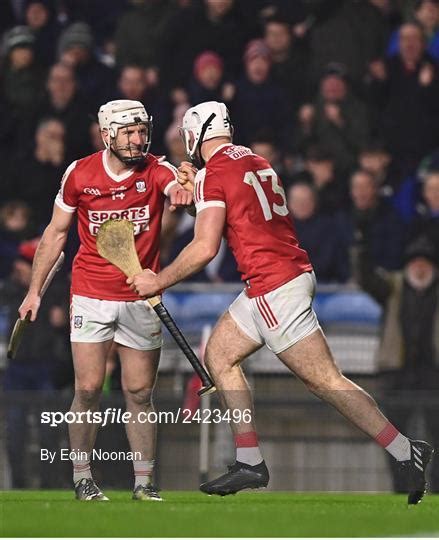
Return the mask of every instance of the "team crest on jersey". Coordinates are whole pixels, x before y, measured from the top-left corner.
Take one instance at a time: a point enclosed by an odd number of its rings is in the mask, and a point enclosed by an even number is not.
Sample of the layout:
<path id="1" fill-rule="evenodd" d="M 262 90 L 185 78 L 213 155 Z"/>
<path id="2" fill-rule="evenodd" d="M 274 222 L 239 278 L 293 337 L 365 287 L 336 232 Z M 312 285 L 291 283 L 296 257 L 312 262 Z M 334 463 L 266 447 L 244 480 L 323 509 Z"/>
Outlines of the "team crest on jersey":
<path id="1" fill-rule="evenodd" d="M 83 322 L 83 316 L 74 316 L 74 327 L 75 329 L 79 329 L 82 328 Z"/>
<path id="2" fill-rule="evenodd" d="M 137 181 L 136 182 L 136 189 L 138 193 L 142 193 L 146 191 L 146 184 L 144 180 L 142 179 Z"/>

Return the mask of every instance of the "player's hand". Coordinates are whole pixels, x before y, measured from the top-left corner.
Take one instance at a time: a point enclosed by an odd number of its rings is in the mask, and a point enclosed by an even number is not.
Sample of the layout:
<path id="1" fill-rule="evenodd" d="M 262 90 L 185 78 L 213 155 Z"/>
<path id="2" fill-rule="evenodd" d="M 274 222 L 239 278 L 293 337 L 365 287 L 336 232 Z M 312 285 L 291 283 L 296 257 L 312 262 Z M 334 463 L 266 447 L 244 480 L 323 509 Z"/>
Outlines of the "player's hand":
<path id="1" fill-rule="evenodd" d="M 32 322 L 35 321 L 40 306 L 41 300 L 40 296 L 38 294 L 29 292 L 24 299 L 18 310 L 19 315 L 21 320 L 24 320 L 29 310 L 31 313 L 30 321 Z"/>
<path id="2" fill-rule="evenodd" d="M 132 277 L 127 279 L 126 281 L 130 288 L 137 293 L 140 297 L 148 298 L 156 295 L 160 292 L 160 288 L 158 284 L 158 279 L 156 274 L 152 271 L 148 269 L 144 269 L 141 273 L 137 274 Z"/>
<path id="3" fill-rule="evenodd" d="M 181 186 L 186 190 L 193 193 L 194 189 L 195 177 L 197 170 L 190 162 L 183 161 L 178 168 L 178 175 L 177 179 Z"/>
<path id="4" fill-rule="evenodd" d="M 169 198 L 170 204 L 169 209 L 172 213 L 174 211 L 179 207 L 183 207 L 185 208 L 191 206 L 193 203 L 193 191 L 187 191 L 179 186 L 169 192 Z"/>

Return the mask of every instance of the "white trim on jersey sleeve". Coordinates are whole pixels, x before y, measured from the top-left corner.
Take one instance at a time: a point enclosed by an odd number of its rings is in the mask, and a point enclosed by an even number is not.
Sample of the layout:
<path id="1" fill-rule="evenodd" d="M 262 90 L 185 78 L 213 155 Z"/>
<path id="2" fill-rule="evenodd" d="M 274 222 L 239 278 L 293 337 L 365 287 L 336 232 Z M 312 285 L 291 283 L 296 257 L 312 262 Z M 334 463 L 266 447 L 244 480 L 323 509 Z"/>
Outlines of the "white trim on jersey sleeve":
<path id="1" fill-rule="evenodd" d="M 178 185 L 179 184 L 177 180 L 173 180 L 168 183 L 163 192 L 165 196 L 168 196 L 170 190 L 174 185 Z"/>
<path id="2" fill-rule="evenodd" d="M 170 170 L 171 171 L 173 175 L 173 179 L 168 183 L 163 191 L 164 195 L 168 196 L 169 191 L 174 185 L 178 184 L 177 177 L 178 175 L 177 170 L 172 164 L 165 160 L 165 156 L 161 156 L 163 157 L 158 158 L 158 164 L 159 166 L 163 166 Z"/>
<path id="3" fill-rule="evenodd" d="M 69 213 L 73 213 L 76 211 L 76 207 L 72 207 L 68 205 L 65 203 L 64 202 L 60 193 L 58 193 L 55 199 L 55 204 L 63 210 Z"/>
<path id="4" fill-rule="evenodd" d="M 55 198 L 55 204 L 68 213 L 72 213 L 76 211 L 76 207 L 68 206 L 64 201 L 64 190 L 65 184 L 71 173 L 76 166 L 77 160 L 73 161 L 67 168 L 62 178 L 60 189 L 57 194 Z"/>
<path id="5" fill-rule="evenodd" d="M 208 208 L 215 207 L 226 208 L 226 205 L 224 201 L 202 201 L 195 203 L 195 205 L 197 212 L 200 212 Z"/>

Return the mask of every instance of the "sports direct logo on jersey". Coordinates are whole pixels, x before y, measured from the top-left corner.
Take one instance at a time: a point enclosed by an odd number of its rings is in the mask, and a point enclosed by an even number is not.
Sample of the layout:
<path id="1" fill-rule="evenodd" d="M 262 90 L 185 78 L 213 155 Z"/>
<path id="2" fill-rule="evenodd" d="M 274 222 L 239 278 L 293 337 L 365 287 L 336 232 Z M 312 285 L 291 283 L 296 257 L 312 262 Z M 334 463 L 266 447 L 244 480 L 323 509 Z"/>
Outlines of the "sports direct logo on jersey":
<path id="1" fill-rule="evenodd" d="M 149 230 L 150 213 L 148 205 L 141 207 L 137 207 L 121 210 L 102 210 L 98 211 L 94 210 L 88 210 L 89 226 L 90 233 L 94 236 L 96 236 L 101 224 L 110 219 L 125 219 L 131 221 L 134 226 L 134 234 L 137 235 L 141 232 Z"/>

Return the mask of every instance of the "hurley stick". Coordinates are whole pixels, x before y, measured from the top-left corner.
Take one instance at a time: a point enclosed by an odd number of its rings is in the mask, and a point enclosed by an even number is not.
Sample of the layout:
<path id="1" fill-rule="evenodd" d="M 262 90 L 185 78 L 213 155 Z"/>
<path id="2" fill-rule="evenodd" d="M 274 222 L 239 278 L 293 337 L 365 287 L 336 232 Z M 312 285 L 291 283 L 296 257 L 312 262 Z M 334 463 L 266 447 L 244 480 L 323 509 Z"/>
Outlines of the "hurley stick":
<path id="1" fill-rule="evenodd" d="M 135 245 L 134 236 L 134 226 L 129 220 L 108 220 L 102 224 L 98 232 L 96 244 L 98 252 L 101 256 L 120 269 L 127 277 L 130 277 L 143 271 L 138 256 Z M 213 392 L 216 390 L 213 382 L 183 335 L 162 302 L 159 295 L 146 299 L 166 327 L 202 381 L 203 387 L 198 393 L 200 395 Z"/>

